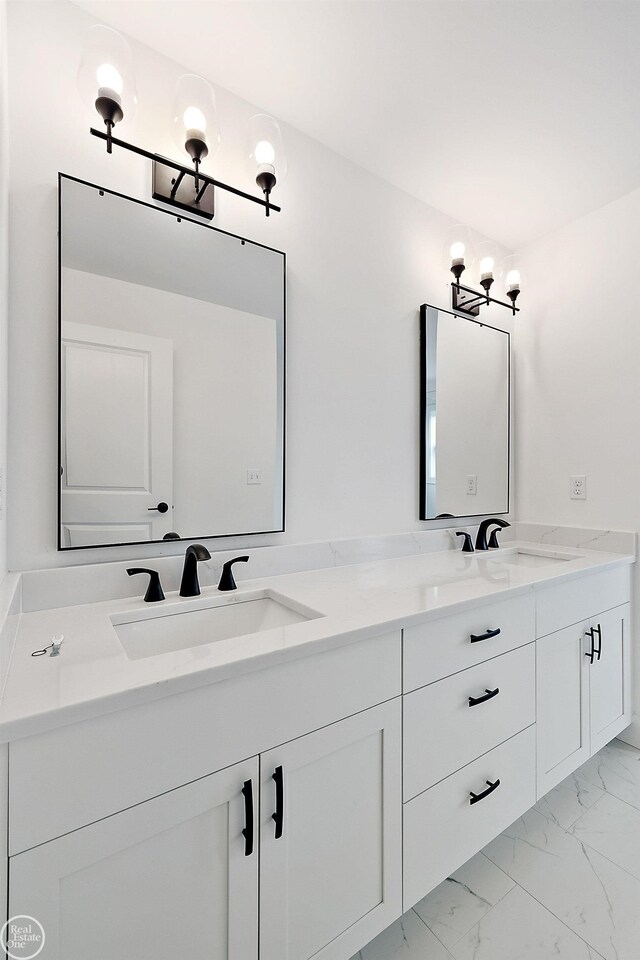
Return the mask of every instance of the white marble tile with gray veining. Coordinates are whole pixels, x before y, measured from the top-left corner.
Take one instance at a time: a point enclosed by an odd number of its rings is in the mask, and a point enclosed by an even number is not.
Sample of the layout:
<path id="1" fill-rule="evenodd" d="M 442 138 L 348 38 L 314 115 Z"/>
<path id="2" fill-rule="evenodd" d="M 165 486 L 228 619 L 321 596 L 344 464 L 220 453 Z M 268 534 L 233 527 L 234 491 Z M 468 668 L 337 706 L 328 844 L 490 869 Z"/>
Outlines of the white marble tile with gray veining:
<path id="1" fill-rule="evenodd" d="M 553 957 L 559 960 L 598 960 L 599 954 L 521 888 L 515 887 L 481 920 L 451 949 L 455 960 L 546 960 Z"/>
<path id="2" fill-rule="evenodd" d="M 634 532 L 605 530 L 523 522 L 516 522 L 516 539 L 532 542 L 578 548 L 593 549 L 618 553 L 635 553 L 635 544 L 636 536 Z"/>
<path id="3" fill-rule="evenodd" d="M 565 830 L 569 829 L 592 805 L 604 795 L 604 790 L 573 773 L 538 801 L 534 808 L 539 812 Z"/>
<path id="4" fill-rule="evenodd" d="M 571 828 L 571 834 L 600 853 L 640 880 L 640 810 L 609 794 L 605 793 Z"/>
<path id="5" fill-rule="evenodd" d="M 530 810 L 484 849 L 485 854 L 537 900 L 583 939 L 607 960 L 636 960 L 640 955 L 640 925 L 636 922 L 640 900 L 640 881 L 536 811 Z"/>
<path id="6" fill-rule="evenodd" d="M 404 916 L 391 925 L 377 937 L 355 955 L 351 960 L 452 960 L 451 955 L 413 911 L 409 910 Z"/>
<path id="7" fill-rule="evenodd" d="M 463 936 L 514 887 L 514 881 L 481 853 L 475 856 L 413 907 L 416 912 L 443 944 L 449 948 Z"/>
<path id="8" fill-rule="evenodd" d="M 618 740 L 614 740 L 578 769 L 577 775 L 603 789 L 640 810 L 640 751 L 633 747 Z"/>

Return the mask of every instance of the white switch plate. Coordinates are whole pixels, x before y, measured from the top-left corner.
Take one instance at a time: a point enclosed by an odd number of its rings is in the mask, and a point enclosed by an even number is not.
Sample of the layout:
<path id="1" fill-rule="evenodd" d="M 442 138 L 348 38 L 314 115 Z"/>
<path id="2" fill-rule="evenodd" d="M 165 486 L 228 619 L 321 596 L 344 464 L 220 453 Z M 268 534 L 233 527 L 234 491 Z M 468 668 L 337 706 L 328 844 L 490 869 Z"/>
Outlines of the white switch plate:
<path id="1" fill-rule="evenodd" d="M 247 470 L 247 484 L 262 484 L 262 475 L 260 470 Z"/>
<path id="2" fill-rule="evenodd" d="M 477 475 L 468 475 L 466 478 L 466 495 L 477 495 Z"/>
<path id="3" fill-rule="evenodd" d="M 586 476 L 572 476 L 570 479 L 570 498 L 576 500 L 587 500 L 586 483 Z"/>

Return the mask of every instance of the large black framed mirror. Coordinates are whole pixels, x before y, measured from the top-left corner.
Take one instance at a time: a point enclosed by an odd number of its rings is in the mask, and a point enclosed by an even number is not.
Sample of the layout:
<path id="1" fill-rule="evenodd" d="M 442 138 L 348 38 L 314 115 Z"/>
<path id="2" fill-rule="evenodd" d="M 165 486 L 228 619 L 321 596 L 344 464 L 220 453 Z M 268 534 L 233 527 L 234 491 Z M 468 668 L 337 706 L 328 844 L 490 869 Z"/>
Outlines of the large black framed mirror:
<path id="1" fill-rule="evenodd" d="M 63 174 L 59 176 L 59 549 L 281 532 L 284 528 L 285 360 L 285 253 Z"/>
<path id="2" fill-rule="evenodd" d="M 510 332 L 425 303 L 420 309 L 420 519 L 433 520 L 443 517 L 473 517 L 509 513 L 510 468 Z"/>

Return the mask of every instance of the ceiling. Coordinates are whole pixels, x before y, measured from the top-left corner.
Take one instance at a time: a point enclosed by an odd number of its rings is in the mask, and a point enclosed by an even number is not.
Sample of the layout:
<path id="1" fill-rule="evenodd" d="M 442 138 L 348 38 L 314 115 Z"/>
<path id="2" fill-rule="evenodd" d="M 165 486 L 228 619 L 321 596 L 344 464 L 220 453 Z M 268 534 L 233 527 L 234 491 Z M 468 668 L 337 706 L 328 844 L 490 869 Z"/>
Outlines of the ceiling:
<path id="1" fill-rule="evenodd" d="M 635 0 L 334 0 L 75 0 L 84 9 L 292 125 L 412 195 L 516 249 L 640 186 L 640 130 L 638 99 L 640 84 L 640 3 Z"/>

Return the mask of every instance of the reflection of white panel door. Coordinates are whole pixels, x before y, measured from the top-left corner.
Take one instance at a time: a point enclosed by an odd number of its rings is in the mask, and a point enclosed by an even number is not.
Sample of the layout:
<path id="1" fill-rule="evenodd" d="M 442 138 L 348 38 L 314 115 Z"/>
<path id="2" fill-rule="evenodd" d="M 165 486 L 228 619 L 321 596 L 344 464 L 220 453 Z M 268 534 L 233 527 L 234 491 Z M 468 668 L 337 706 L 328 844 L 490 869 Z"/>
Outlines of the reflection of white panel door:
<path id="1" fill-rule="evenodd" d="M 72 546 L 160 539 L 173 528 L 173 436 L 173 346 L 171 340 L 85 324 L 63 323 L 61 385 L 62 401 L 61 466 L 61 541 L 63 546 Z M 169 511 L 162 513 L 152 509 L 162 502 L 168 503 Z"/>

